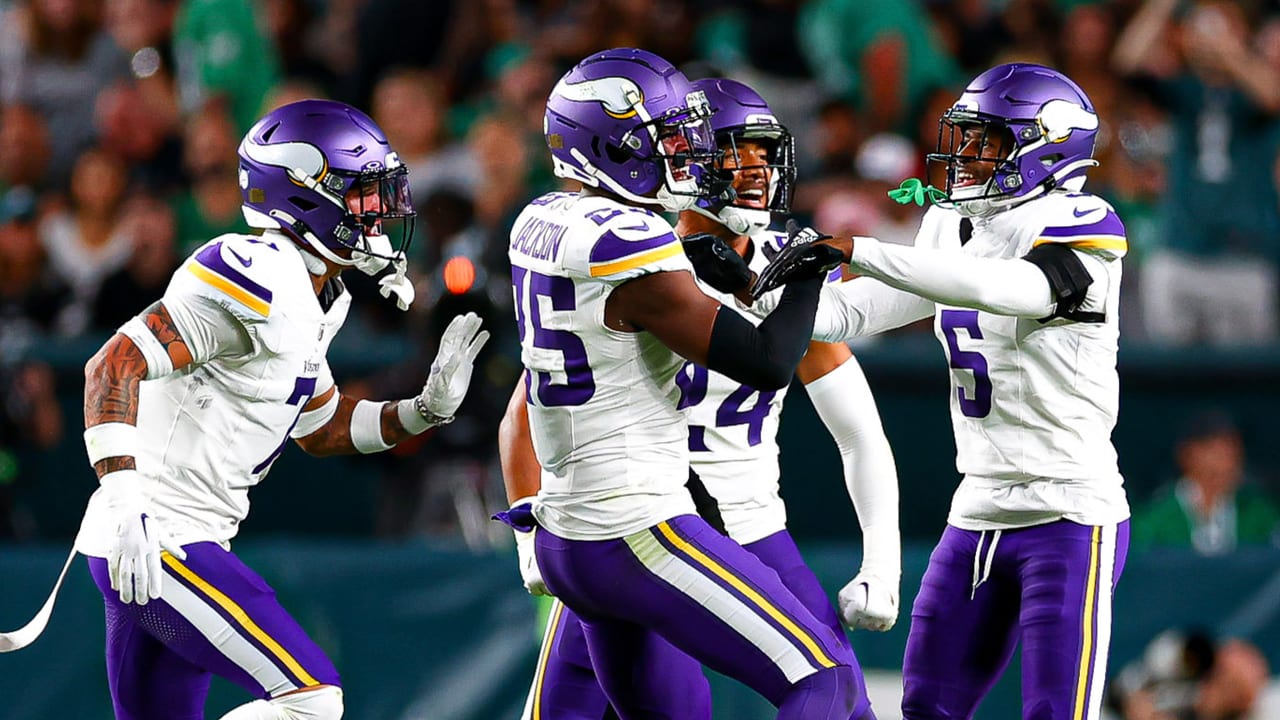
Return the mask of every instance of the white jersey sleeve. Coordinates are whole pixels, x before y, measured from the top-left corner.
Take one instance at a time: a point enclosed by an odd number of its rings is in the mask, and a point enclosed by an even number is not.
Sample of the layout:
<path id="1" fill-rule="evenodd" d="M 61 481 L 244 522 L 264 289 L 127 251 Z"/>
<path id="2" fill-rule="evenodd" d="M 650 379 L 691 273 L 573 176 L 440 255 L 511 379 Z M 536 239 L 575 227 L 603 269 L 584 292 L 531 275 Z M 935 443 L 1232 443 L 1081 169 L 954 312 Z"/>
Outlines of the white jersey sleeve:
<path id="1" fill-rule="evenodd" d="M 856 239 L 850 264 L 853 269 L 896 288 L 919 295 L 937 303 L 975 308 L 997 314 L 1035 318 L 1045 317 L 1052 314 L 1055 304 L 1048 281 L 1043 272 L 1030 262 L 1017 258 L 985 258 L 970 256 L 960 251 L 924 249 L 884 244 L 873 238 L 861 237 Z"/>
<path id="2" fill-rule="evenodd" d="M 213 299 L 207 293 L 193 292 L 199 287 L 192 283 L 172 283 L 161 301 L 173 321 L 175 328 L 183 339 L 195 364 L 201 364 L 222 356 L 238 356 L 250 352 L 253 346 L 248 330 L 241 318 Z"/>

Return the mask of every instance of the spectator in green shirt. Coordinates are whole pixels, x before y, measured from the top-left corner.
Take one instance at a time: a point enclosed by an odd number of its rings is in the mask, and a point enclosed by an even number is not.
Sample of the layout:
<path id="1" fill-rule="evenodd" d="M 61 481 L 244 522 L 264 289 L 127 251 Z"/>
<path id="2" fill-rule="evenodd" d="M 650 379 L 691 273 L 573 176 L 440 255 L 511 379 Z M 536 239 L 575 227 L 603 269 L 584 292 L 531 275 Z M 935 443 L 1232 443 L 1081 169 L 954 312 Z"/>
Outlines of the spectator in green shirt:
<path id="1" fill-rule="evenodd" d="M 1245 459 L 1242 438 L 1233 420 L 1221 411 L 1209 411 L 1195 417 L 1186 427 L 1175 448 L 1175 457 L 1182 476 L 1174 483 L 1159 490 L 1147 504 L 1134 510 L 1132 524 L 1132 542 L 1135 549 L 1155 546 L 1188 547 L 1203 555 L 1216 555 L 1228 553 L 1243 545 L 1275 544 L 1280 537 L 1280 509 L 1257 488 L 1246 484 Z"/>

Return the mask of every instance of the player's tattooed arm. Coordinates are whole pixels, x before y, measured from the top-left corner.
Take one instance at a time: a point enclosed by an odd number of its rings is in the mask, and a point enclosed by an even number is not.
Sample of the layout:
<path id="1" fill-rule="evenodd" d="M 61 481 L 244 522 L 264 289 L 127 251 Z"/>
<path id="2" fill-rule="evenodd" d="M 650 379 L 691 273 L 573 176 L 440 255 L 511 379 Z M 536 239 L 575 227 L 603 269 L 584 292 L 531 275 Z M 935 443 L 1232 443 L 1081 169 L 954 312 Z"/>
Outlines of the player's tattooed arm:
<path id="1" fill-rule="evenodd" d="M 118 333 L 110 338 L 85 365 L 84 418 L 86 428 L 105 423 L 121 423 L 136 426 L 140 383 L 148 374 L 148 365 L 143 353 L 131 337 Z M 174 369 L 179 369 L 191 363 L 190 352 L 163 304 L 157 301 L 143 313 L 142 319 L 168 357 Z M 135 468 L 134 458 L 129 456 L 114 456 L 101 459 L 94 465 L 99 477 L 117 470 Z"/>
<path id="2" fill-rule="evenodd" d="M 352 413 L 360 399 L 341 394 L 335 386 L 308 402 L 303 412 L 319 409 L 329 402 L 334 393 L 338 393 L 338 404 L 333 416 L 326 423 L 310 434 L 296 438 L 298 445 L 307 453 L 314 456 L 326 456 L 358 453 L 351 436 Z M 381 408 L 379 417 L 381 434 L 384 443 L 394 446 L 415 436 L 401 425 L 395 402 L 388 402 Z"/>

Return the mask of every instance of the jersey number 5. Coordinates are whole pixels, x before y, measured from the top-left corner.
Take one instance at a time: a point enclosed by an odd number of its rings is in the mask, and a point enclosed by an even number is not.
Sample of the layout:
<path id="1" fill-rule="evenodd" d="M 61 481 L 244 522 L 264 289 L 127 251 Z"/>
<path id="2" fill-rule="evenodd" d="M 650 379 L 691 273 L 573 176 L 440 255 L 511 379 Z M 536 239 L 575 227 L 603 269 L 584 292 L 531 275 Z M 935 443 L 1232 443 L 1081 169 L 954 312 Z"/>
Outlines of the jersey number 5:
<path id="1" fill-rule="evenodd" d="M 532 346 L 539 348 L 558 351 L 563 355 L 564 384 L 554 383 L 551 372 L 535 370 L 537 400 L 543 407 L 584 405 L 595 393 L 595 384 L 584 343 L 578 336 L 566 330 L 543 327 L 541 298 L 548 298 L 551 311 L 566 312 L 576 309 L 574 281 L 567 277 L 546 275 L 513 265 L 512 272 L 515 306 L 520 339 L 523 344 L 527 332 L 532 332 Z M 531 395 L 534 391 L 532 381 L 527 390 Z"/>
<path id="2" fill-rule="evenodd" d="M 978 311 L 971 310 L 944 309 L 941 313 L 940 325 L 948 345 L 949 364 L 957 378 L 957 394 L 961 413 L 967 417 L 984 418 L 990 413 L 992 406 L 992 387 L 987 360 L 980 352 L 960 350 L 957 331 L 964 330 L 970 339 L 979 340 L 983 338 L 978 322 Z M 973 394 L 970 398 L 961 384 L 961 376 L 957 371 L 971 371 L 973 379 Z"/>

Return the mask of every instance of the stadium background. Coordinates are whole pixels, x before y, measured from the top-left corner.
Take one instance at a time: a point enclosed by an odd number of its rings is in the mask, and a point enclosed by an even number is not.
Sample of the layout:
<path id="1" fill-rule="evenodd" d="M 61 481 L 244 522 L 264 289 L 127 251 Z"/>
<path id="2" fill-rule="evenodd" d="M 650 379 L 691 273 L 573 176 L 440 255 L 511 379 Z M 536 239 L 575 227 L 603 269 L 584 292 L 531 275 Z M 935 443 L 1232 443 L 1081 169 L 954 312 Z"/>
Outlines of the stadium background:
<path id="1" fill-rule="evenodd" d="M 235 549 L 279 591 L 283 602 L 332 654 L 345 678 L 350 718 L 458 720 L 517 717 L 532 671 L 537 640 L 534 605 L 520 586 L 509 537 L 484 517 L 502 504 L 492 456 L 495 427 L 518 363 L 504 262 L 505 224 L 528 198 L 555 186 L 539 136 L 542 101 L 557 75 L 589 51 L 628 44 L 657 51 L 696 75 L 726 74 L 756 85 L 796 133 L 801 159 L 797 214 L 824 229 L 908 240 L 919 209 L 889 207 L 883 192 L 922 168 L 939 112 L 970 76 L 993 62 L 1034 59 L 1066 70 L 1090 91 L 1102 118 L 1101 166 L 1088 186 L 1117 205 L 1130 230 L 1121 354 L 1121 414 L 1114 438 L 1135 507 L 1177 476 L 1173 448 L 1188 421 L 1208 407 L 1228 411 L 1242 432 L 1252 486 L 1274 497 L 1280 454 L 1272 429 L 1280 390 L 1275 295 L 1255 292 L 1250 270 L 1201 307 L 1177 296 L 1160 303 L 1146 273 L 1167 251 L 1189 254 L 1206 268 L 1226 259 L 1274 274 L 1280 239 L 1276 179 L 1280 100 L 1223 105 L 1237 142 L 1213 145 L 1197 120 L 1159 90 L 1189 74 L 1194 47 L 1185 34 L 1201 5 L 1242 20 L 1241 40 L 1255 69 L 1280 86 L 1280 15 L 1274 2 L 976 0 L 873 3 L 856 0 L 678 2 L 674 0 L 420 2 L 412 0 L 0 0 L 0 472 L 0 627 L 15 628 L 35 611 L 52 582 L 94 482 L 80 442 L 81 366 L 114 326 L 159 295 L 172 264 L 213 234 L 238 229 L 233 149 L 251 119 L 280 101 L 322 94 L 369 108 L 411 164 L 421 216 L 413 261 L 421 305 L 403 316 L 356 282 L 357 310 L 332 349 L 331 362 L 343 388 L 381 397 L 404 395 L 420 383 L 442 322 L 465 307 L 481 310 L 499 332 L 461 420 L 443 433 L 384 458 L 316 460 L 291 447 L 252 496 L 254 507 Z M 1195 626 L 1248 640 L 1280 667 L 1280 550 L 1264 544 L 1209 558 L 1178 548 L 1134 552 L 1117 594 L 1112 669 L 1133 660 L 1160 629 Z M 957 480 L 947 408 L 946 362 L 927 328 L 911 328 L 854 347 L 871 381 L 900 470 L 904 543 L 903 601 L 909 605 Z M 74 568 L 49 629 L 32 649 L 0 657 L 0 719 L 108 718 L 100 602 L 81 564 Z M 796 392 L 781 426 L 783 476 L 792 529 L 825 585 L 834 591 L 857 569 L 857 524 L 844 496 L 836 453 L 802 393 Z M 909 620 L 906 608 L 897 628 L 885 635 L 857 633 L 854 648 L 891 695 Z M 1170 21 L 1135 69 L 1123 63 L 1119 40 L 1138 14 L 1166 8 Z M 717 719 L 770 717 L 768 708 L 741 687 L 716 680 Z M 1007 678 L 979 712 L 983 719 L 1017 717 L 1018 685 Z M 216 682 L 207 712 L 213 718 L 243 699 L 238 689 Z M 1207 308 L 1210 301 L 1270 315 L 1261 328 Z M 1169 331 L 1161 310 L 1201 316 L 1190 335 Z M 1230 206 L 1197 204 L 1229 185 Z M 880 701 L 880 718 L 895 717 L 891 700 Z M 1232 171 L 1205 176 L 1225 156 Z"/>

